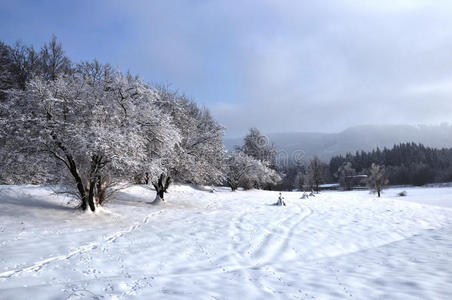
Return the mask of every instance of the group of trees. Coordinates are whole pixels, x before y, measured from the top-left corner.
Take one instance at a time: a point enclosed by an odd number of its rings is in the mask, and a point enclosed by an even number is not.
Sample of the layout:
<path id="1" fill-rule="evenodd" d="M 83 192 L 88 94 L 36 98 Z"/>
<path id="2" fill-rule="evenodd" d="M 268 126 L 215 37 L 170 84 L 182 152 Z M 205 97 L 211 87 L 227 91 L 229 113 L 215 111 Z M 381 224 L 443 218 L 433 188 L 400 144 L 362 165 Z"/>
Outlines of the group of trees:
<path id="1" fill-rule="evenodd" d="M 331 181 L 328 171 L 328 165 L 320 160 L 316 155 L 313 158 L 309 160 L 306 166 L 301 166 L 297 172 L 294 180 L 293 181 L 293 187 L 300 190 L 309 190 L 320 191 L 320 185 Z"/>
<path id="2" fill-rule="evenodd" d="M 389 183 L 386 172 L 386 167 L 373 163 L 368 170 L 363 170 L 361 173 L 363 174 L 357 174 L 356 170 L 353 168 L 351 163 L 347 161 L 342 164 L 338 169 L 337 173 L 335 174 L 338 179 L 339 183 L 343 190 L 352 190 L 355 186 L 360 185 L 358 186 L 366 185 L 372 192 L 377 193 L 378 197 L 380 197 L 383 187 Z"/>
<path id="3" fill-rule="evenodd" d="M 96 61 L 74 64 L 65 55 L 61 44 L 55 37 L 39 51 L 19 44 L 12 47 L 0 42 L 1 65 L 0 74 L 1 89 L 0 111 L 0 181 L 6 183 L 59 183 L 72 188 L 68 190 L 81 200 L 81 208 L 95 210 L 96 202 L 101 205 L 119 183 L 139 178 L 148 171 L 153 179 L 165 178 L 165 183 L 154 181 L 161 189 L 166 189 L 171 177 L 178 181 L 200 184 L 220 183 L 223 177 L 224 150 L 222 140 L 224 129 L 212 118 L 207 110 L 199 107 L 187 98 L 164 87 L 152 87 L 136 77 L 122 73 L 109 65 Z"/>
<path id="4" fill-rule="evenodd" d="M 0 100 L 6 98 L 6 91 L 10 89 L 16 89 L 25 90 L 28 81 L 33 77 L 40 76 L 46 79 L 55 80 L 59 74 L 63 73 L 68 74 L 72 72 L 72 64 L 69 58 L 64 55 L 63 49 L 54 36 L 50 42 L 44 44 L 40 50 L 36 50 L 33 46 L 26 46 L 18 42 L 12 47 L 0 41 Z"/>
<path id="5" fill-rule="evenodd" d="M 413 143 L 401 143 L 390 149 L 384 148 L 383 150 L 377 149 L 370 152 L 361 151 L 354 154 L 350 153 L 344 156 L 336 156 L 331 159 L 330 164 L 330 172 L 334 173 L 345 164 L 349 163 L 350 172 L 357 174 L 368 174 L 373 163 L 386 167 L 386 176 L 391 184 L 402 184 L 423 185 L 429 183 L 452 181 L 452 149 L 436 149 Z"/>
<path id="6" fill-rule="evenodd" d="M 328 164 L 322 161 L 316 156 L 301 163 L 296 163 L 292 161 L 283 161 L 277 166 L 280 173 L 285 174 L 280 183 L 275 186 L 279 190 L 289 190 L 297 189 L 303 191 L 319 191 L 321 184 L 333 182 L 333 180 L 329 172 Z"/>
<path id="7" fill-rule="evenodd" d="M 342 189 L 349 190 L 358 185 L 363 187 L 368 186 L 378 194 L 379 188 L 373 188 L 377 185 L 382 186 L 388 183 L 394 184 L 423 185 L 428 183 L 445 182 L 452 182 L 452 149 L 437 149 L 414 143 L 401 143 L 390 148 L 378 149 L 369 152 L 361 151 L 354 154 L 339 155 L 331 158 L 330 163 L 326 164 L 315 157 L 301 164 L 276 165 L 279 172 L 285 175 L 275 189 L 284 190 L 298 189 L 303 190 L 318 190 L 320 184 L 325 183 L 339 182 Z"/>

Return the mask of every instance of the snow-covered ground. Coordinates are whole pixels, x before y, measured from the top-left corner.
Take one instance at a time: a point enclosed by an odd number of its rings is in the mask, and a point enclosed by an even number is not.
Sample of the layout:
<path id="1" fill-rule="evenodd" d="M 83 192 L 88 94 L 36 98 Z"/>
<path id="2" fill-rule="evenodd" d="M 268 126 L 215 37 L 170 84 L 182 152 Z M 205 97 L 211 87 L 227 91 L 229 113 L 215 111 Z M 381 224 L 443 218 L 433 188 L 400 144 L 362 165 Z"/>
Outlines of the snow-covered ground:
<path id="1" fill-rule="evenodd" d="M 277 199 L 277 192 L 259 191 L 232 192 L 219 188 L 215 193 L 187 186 L 172 186 L 165 203 L 159 206 L 149 205 L 156 194 L 147 186 L 134 186 L 117 194 L 116 199 L 95 215 L 73 210 L 65 197 L 53 195 L 50 187 L 30 186 L 0 186 L 0 299 L 87 299 L 94 298 L 117 299 L 127 298 L 160 299 L 326 299 L 342 298 L 363 299 L 452 299 L 452 188 L 399 188 L 386 190 L 380 200 L 366 191 L 344 192 L 324 192 L 314 198 L 300 200 L 301 192 L 283 193 L 287 207 L 271 206 Z M 407 197 L 396 197 L 401 190 L 407 190 Z"/>

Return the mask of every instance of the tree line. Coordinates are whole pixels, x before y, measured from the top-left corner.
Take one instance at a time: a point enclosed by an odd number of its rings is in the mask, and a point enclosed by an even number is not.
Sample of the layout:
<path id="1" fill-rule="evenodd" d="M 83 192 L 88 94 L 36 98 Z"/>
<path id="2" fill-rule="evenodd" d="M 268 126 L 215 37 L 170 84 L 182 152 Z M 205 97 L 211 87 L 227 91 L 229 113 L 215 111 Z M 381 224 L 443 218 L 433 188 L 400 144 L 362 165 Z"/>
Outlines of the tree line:
<path id="1" fill-rule="evenodd" d="M 430 183 L 444 182 L 448 182 L 452 181 L 452 148 L 437 149 L 414 143 L 401 143 L 389 148 L 385 148 L 381 150 L 378 148 L 369 152 L 361 151 L 354 154 L 349 153 L 344 156 L 340 155 L 334 157 L 330 160 L 329 167 L 331 173 L 337 175 L 340 168 L 345 172 L 352 174 L 367 174 L 373 163 L 380 165 L 385 166 L 385 173 L 390 184 L 397 185 L 416 185 L 418 186 Z"/>
<path id="2" fill-rule="evenodd" d="M 370 151 L 358 151 L 332 157 L 328 163 L 320 161 L 316 156 L 299 164 L 292 162 L 280 164 L 276 167 L 282 175 L 282 179 L 274 188 L 281 190 L 289 190 L 296 189 L 308 191 L 312 190 L 317 191 L 320 184 L 338 182 L 343 190 L 351 190 L 355 185 L 371 186 L 377 181 L 385 184 L 400 185 L 414 185 L 419 186 L 431 183 L 452 182 L 452 148 L 437 149 L 414 143 L 399 143 L 390 148 L 377 149 Z"/>

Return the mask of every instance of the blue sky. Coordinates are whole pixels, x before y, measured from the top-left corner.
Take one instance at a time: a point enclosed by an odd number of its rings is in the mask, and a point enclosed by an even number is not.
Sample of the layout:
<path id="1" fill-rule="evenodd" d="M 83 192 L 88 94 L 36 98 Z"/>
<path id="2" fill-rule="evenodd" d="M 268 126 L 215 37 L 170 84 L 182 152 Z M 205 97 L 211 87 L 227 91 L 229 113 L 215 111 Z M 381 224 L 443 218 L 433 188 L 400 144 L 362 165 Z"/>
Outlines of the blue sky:
<path id="1" fill-rule="evenodd" d="M 209 108 L 217 119 L 228 128 L 227 135 L 234 136 L 242 134 L 251 126 L 256 126 L 265 132 L 292 131 L 338 131 L 350 126 L 361 124 L 405 123 L 410 124 L 435 124 L 452 121 L 452 2 L 444 0 L 387 0 L 363 1 L 359 0 L 277 1 L 216 1 L 212 0 L 172 1 L 2 1 L 0 9 L 0 39 L 11 44 L 18 40 L 39 47 L 54 34 L 61 40 L 68 55 L 73 61 L 97 59 L 140 75 L 145 81 L 168 84 Z"/>

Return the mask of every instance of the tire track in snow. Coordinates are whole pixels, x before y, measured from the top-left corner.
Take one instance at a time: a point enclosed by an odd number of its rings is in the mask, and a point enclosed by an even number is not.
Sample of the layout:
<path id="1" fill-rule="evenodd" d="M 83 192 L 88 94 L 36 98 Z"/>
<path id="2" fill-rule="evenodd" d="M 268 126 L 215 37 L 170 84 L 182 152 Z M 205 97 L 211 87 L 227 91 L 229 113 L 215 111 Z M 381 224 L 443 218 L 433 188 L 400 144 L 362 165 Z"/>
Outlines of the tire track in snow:
<path id="1" fill-rule="evenodd" d="M 262 290 L 262 285 L 259 280 L 253 281 L 250 274 L 249 270 L 251 266 L 244 266 L 242 261 L 244 257 L 240 253 L 237 244 L 247 240 L 243 233 L 244 228 L 243 227 L 245 218 L 248 212 L 244 212 L 237 217 L 233 219 L 229 224 L 229 228 L 228 232 L 231 241 L 229 245 L 229 254 L 228 254 L 231 264 L 221 267 L 222 272 L 228 273 L 237 272 L 237 276 L 241 276 L 245 279 L 249 280 L 254 290 L 253 293 L 256 294 L 260 293 L 263 289 Z M 210 270 L 199 270 L 194 274 L 189 276 L 203 276 L 207 271 L 210 275 L 218 272 L 218 269 L 212 269 Z M 233 239 L 235 234 L 239 236 L 238 240 Z M 245 245 L 242 249 L 245 251 Z M 174 274 L 169 275 L 174 277 Z"/>
<path id="2" fill-rule="evenodd" d="M 282 222 L 298 217 L 296 222 L 293 223 L 284 235 L 284 239 L 277 248 L 277 250 L 271 255 L 267 255 L 265 260 L 263 259 L 257 260 L 253 259 L 248 263 L 243 263 L 243 257 L 232 245 L 229 249 L 235 253 L 231 253 L 229 257 L 233 263 L 229 265 L 218 266 L 214 268 L 203 268 L 193 272 L 179 272 L 159 273 L 158 276 L 171 277 L 178 277 L 193 276 L 217 274 L 225 272 L 232 272 L 243 271 L 247 277 L 247 270 L 259 269 L 274 264 L 274 257 L 281 256 L 281 252 L 284 252 L 287 248 L 294 233 L 297 227 L 302 223 L 312 214 L 312 210 L 308 207 L 304 205 L 300 205 L 304 208 L 289 216 L 281 221 L 273 222 L 273 226 L 279 226 Z M 230 228 L 234 227 L 235 229 L 243 227 L 235 225 L 235 221 L 239 220 L 243 222 L 244 216 L 249 213 L 243 213 L 230 223 Z M 265 228 L 265 231 L 270 232 L 266 235 L 279 235 L 276 232 Z M 301 216 L 299 212 L 305 212 Z M 285 260 L 289 262 L 294 260 Z"/>
<path id="3" fill-rule="evenodd" d="M 261 275 L 255 276 L 255 271 L 270 266 L 274 263 L 276 258 L 281 257 L 285 253 L 294 234 L 299 225 L 308 217 L 312 214 L 312 210 L 307 206 L 296 203 L 297 211 L 282 218 L 261 229 L 264 232 L 259 235 L 259 242 L 252 244 L 250 242 L 248 247 L 237 247 L 232 243 L 230 249 L 231 251 L 230 258 L 233 264 L 228 266 L 221 266 L 222 272 L 239 272 L 253 284 L 256 293 L 262 293 L 264 290 L 268 292 L 268 288 L 264 282 L 262 282 Z M 247 226 L 243 226 L 246 214 L 245 212 L 231 222 L 229 231 L 232 241 L 236 242 L 233 237 L 234 233 L 241 232 Z M 191 276 L 210 275 L 218 273 L 218 269 L 209 270 L 205 269 L 189 275 Z M 244 264 L 244 254 L 250 253 L 250 260 Z M 240 236 L 239 242 L 247 240 L 242 233 L 238 235 Z M 169 276 L 179 276 L 182 274 L 169 274 Z M 282 235 L 284 240 L 279 240 Z M 280 229 L 285 230 L 280 233 Z M 276 237 L 276 247 L 274 245 Z M 253 252 L 249 250 L 255 248 Z M 269 295 L 260 295 L 266 297 Z M 187 277 L 187 274 L 182 275 Z M 280 282 L 283 279 L 279 278 Z"/>
<path id="4" fill-rule="evenodd" d="M 313 212 L 309 207 L 306 207 L 306 210 L 302 216 L 294 223 L 290 226 L 288 230 L 284 236 L 284 240 L 279 245 L 278 249 L 270 259 L 270 261 L 274 261 L 277 257 L 282 257 L 282 254 L 286 253 L 286 252 L 293 237 L 298 226 L 302 224 Z"/>
<path id="5" fill-rule="evenodd" d="M 299 210 L 276 224 L 277 225 L 270 228 L 264 228 L 263 230 L 267 232 L 265 235 L 265 242 L 260 244 L 258 248 L 253 253 L 250 260 L 265 263 L 274 261 L 277 257 L 282 257 L 287 250 L 290 240 L 293 236 L 297 227 L 304 222 L 307 217 L 312 214 L 312 210 L 307 207 L 302 208 L 298 205 Z M 274 229 L 282 229 L 282 233 L 280 233 Z"/>
<path id="6" fill-rule="evenodd" d="M 104 243 L 113 243 L 119 238 L 140 228 L 144 225 L 148 223 L 150 218 L 156 214 L 160 213 L 164 210 L 163 209 L 155 211 L 145 217 L 141 223 L 135 224 L 130 227 L 126 230 L 120 231 L 108 236 L 101 242 L 93 242 L 79 247 L 65 255 L 60 255 L 51 257 L 34 263 L 30 266 L 7 271 L 0 273 L 0 278 L 9 278 L 20 273 L 25 272 L 37 272 L 46 265 L 52 262 L 66 260 L 76 255 L 88 252 L 97 248 Z"/>
<path id="7" fill-rule="evenodd" d="M 243 212 L 239 217 L 234 219 L 230 224 L 230 234 L 231 237 L 233 232 L 237 234 L 241 242 L 240 246 L 231 249 L 241 257 L 246 256 L 255 256 L 259 256 L 260 249 L 264 250 L 269 244 L 273 233 L 285 222 L 291 218 L 296 217 L 296 214 L 284 215 L 284 218 L 275 220 L 269 224 L 265 227 L 261 227 L 262 224 L 257 224 L 251 223 L 249 226 L 246 222 L 246 216 L 258 212 Z M 254 236 L 247 236 L 244 232 L 251 234 L 258 231 L 258 235 Z"/>
<path id="8" fill-rule="evenodd" d="M 248 244 L 248 246 L 237 247 L 232 244 L 231 251 L 231 256 L 238 265 L 242 265 L 238 262 L 243 260 L 244 256 L 249 253 L 250 262 L 246 268 L 251 268 L 254 266 L 264 266 L 269 264 L 276 258 L 282 256 L 282 254 L 286 252 L 290 242 L 294 235 L 297 227 L 308 217 L 312 214 L 312 210 L 308 207 L 304 205 L 298 204 L 297 206 L 298 210 L 282 219 L 273 222 L 268 226 L 260 229 L 266 233 L 261 233 L 258 237 L 252 238 L 258 240 L 257 242 Z M 247 213 L 247 211 L 231 222 L 229 232 L 234 245 L 241 242 L 242 243 L 248 240 L 241 232 L 244 228 L 244 218 Z M 233 237 L 238 231 L 240 239 L 237 242 Z M 279 233 L 277 229 L 283 229 L 283 233 Z M 284 226 L 285 223 L 289 223 L 290 225 Z M 238 225 L 236 221 L 240 221 Z M 280 238 L 282 235 L 282 241 Z"/>

